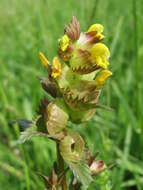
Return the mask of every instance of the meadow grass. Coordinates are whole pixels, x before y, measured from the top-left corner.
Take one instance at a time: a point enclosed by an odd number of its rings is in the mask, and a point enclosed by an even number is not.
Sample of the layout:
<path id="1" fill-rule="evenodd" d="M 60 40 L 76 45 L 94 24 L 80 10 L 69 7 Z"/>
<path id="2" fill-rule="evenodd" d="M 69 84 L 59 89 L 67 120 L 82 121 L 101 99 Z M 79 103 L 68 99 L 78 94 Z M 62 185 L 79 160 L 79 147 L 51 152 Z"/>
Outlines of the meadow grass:
<path id="1" fill-rule="evenodd" d="M 44 138 L 35 138 L 31 141 L 22 145 L 15 145 L 14 142 L 19 136 L 19 130 L 17 124 L 11 125 L 11 121 L 20 118 L 25 118 L 30 119 L 34 117 L 41 98 L 46 95 L 40 87 L 39 76 L 47 76 L 39 60 L 39 51 L 44 52 L 50 60 L 57 52 L 57 40 L 63 33 L 63 28 L 71 19 L 72 15 L 77 16 L 84 32 L 91 23 L 100 23 L 104 25 L 106 38 L 105 42 L 111 49 L 110 67 L 113 72 L 113 76 L 105 88 L 100 98 L 100 102 L 113 108 L 113 112 L 98 110 L 94 118 L 85 125 L 79 126 L 78 130 L 83 134 L 94 152 L 100 151 L 100 157 L 106 161 L 106 163 L 115 162 L 116 166 L 112 171 L 111 176 L 114 190 L 124 190 L 143 189 L 143 85 L 142 75 L 143 69 L 142 65 L 143 55 L 143 5 L 142 0 L 122 0 L 118 1 L 112 0 L 82 0 L 76 1 L 70 0 L 66 1 L 50 0 L 1 0 L 0 3 L 0 189 L 7 190 L 35 190 L 44 188 L 43 183 L 36 174 L 37 171 L 47 174 L 53 163 L 56 158 L 55 153 L 55 144 L 51 141 Z"/>

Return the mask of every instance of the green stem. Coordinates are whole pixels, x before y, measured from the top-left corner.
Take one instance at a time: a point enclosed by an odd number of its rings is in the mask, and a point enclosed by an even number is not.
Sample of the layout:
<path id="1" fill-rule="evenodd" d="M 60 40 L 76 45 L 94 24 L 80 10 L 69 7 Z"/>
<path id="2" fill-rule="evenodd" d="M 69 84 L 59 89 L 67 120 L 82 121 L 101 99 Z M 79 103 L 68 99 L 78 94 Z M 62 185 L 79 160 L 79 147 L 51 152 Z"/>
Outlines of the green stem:
<path id="1" fill-rule="evenodd" d="M 57 141 L 57 156 L 58 170 L 58 176 L 60 176 L 64 171 L 64 161 L 60 153 L 59 147 L 59 143 Z M 62 186 L 62 190 L 67 190 L 66 177 L 64 174 L 63 178 L 61 186 Z"/>

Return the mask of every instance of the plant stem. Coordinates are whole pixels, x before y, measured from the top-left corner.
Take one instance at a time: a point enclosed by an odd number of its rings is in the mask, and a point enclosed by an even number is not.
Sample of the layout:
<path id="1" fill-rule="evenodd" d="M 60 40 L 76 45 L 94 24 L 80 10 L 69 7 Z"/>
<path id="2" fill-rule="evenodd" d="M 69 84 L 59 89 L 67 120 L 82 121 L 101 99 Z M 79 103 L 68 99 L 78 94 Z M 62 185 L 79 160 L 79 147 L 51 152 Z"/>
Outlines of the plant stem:
<path id="1" fill-rule="evenodd" d="M 60 153 L 59 147 L 59 143 L 57 141 L 57 156 L 58 170 L 58 178 L 64 171 L 64 161 Z M 62 190 L 67 190 L 66 177 L 64 174 L 63 179 L 61 185 L 62 186 Z"/>

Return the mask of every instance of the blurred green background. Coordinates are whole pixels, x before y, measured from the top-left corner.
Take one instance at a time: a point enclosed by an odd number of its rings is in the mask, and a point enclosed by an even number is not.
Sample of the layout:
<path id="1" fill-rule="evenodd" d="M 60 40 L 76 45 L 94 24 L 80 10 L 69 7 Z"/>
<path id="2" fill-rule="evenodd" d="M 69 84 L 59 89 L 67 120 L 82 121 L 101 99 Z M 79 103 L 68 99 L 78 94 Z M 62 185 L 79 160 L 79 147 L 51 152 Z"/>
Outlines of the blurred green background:
<path id="1" fill-rule="evenodd" d="M 105 87 L 100 98 L 100 102 L 113 108 L 114 112 L 98 111 L 95 117 L 89 122 L 78 128 L 85 137 L 88 144 L 94 152 L 100 151 L 100 158 L 104 159 L 107 163 L 116 162 L 117 166 L 112 170 L 111 175 L 114 190 L 143 190 L 143 84 L 143 69 L 142 65 L 143 59 L 143 0 L 122 0 L 118 1 L 112 0 L 69 0 L 65 1 L 51 0 L 0 0 L 0 190 L 32 190 L 43 189 L 43 183 L 34 172 L 40 171 L 45 174 L 49 173 L 49 170 L 55 158 L 55 144 L 49 140 L 42 138 L 35 138 L 31 141 L 21 145 L 14 146 L 14 141 L 19 137 L 19 132 L 17 127 L 9 124 L 13 119 L 24 118 L 30 119 L 35 116 L 35 112 L 41 98 L 45 95 L 40 86 L 38 76 L 45 76 L 46 73 L 39 60 L 39 51 L 44 52 L 50 60 L 57 52 L 57 40 L 63 33 L 63 28 L 71 19 L 72 15 L 76 15 L 80 22 L 82 30 L 87 30 L 91 23 L 100 23 L 104 25 L 106 38 L 105 43 L 109 46 L 111 53 L 110 63 L 110 68 L 113 72 L 113 76 Z"/>

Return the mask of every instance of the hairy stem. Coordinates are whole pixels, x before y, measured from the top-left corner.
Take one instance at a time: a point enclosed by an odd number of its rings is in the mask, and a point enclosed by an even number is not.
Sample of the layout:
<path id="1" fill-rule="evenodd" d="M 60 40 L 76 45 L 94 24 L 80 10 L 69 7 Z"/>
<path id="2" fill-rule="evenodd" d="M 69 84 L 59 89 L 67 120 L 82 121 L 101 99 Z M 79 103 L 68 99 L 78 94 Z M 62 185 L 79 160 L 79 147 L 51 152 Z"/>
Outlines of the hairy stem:
<path id="1" fill-rule="evenodd" d="M 61 176 L 62 173 L 64 173 L 64 161 L 60 153 L 59 148 L 59 144 L 57 141 L 57 156 L 58 170 L 58 176 Z M 64 174 L 61 184 L 62 188 L 62 190 L 67 190 L 66 177 Z"/>

